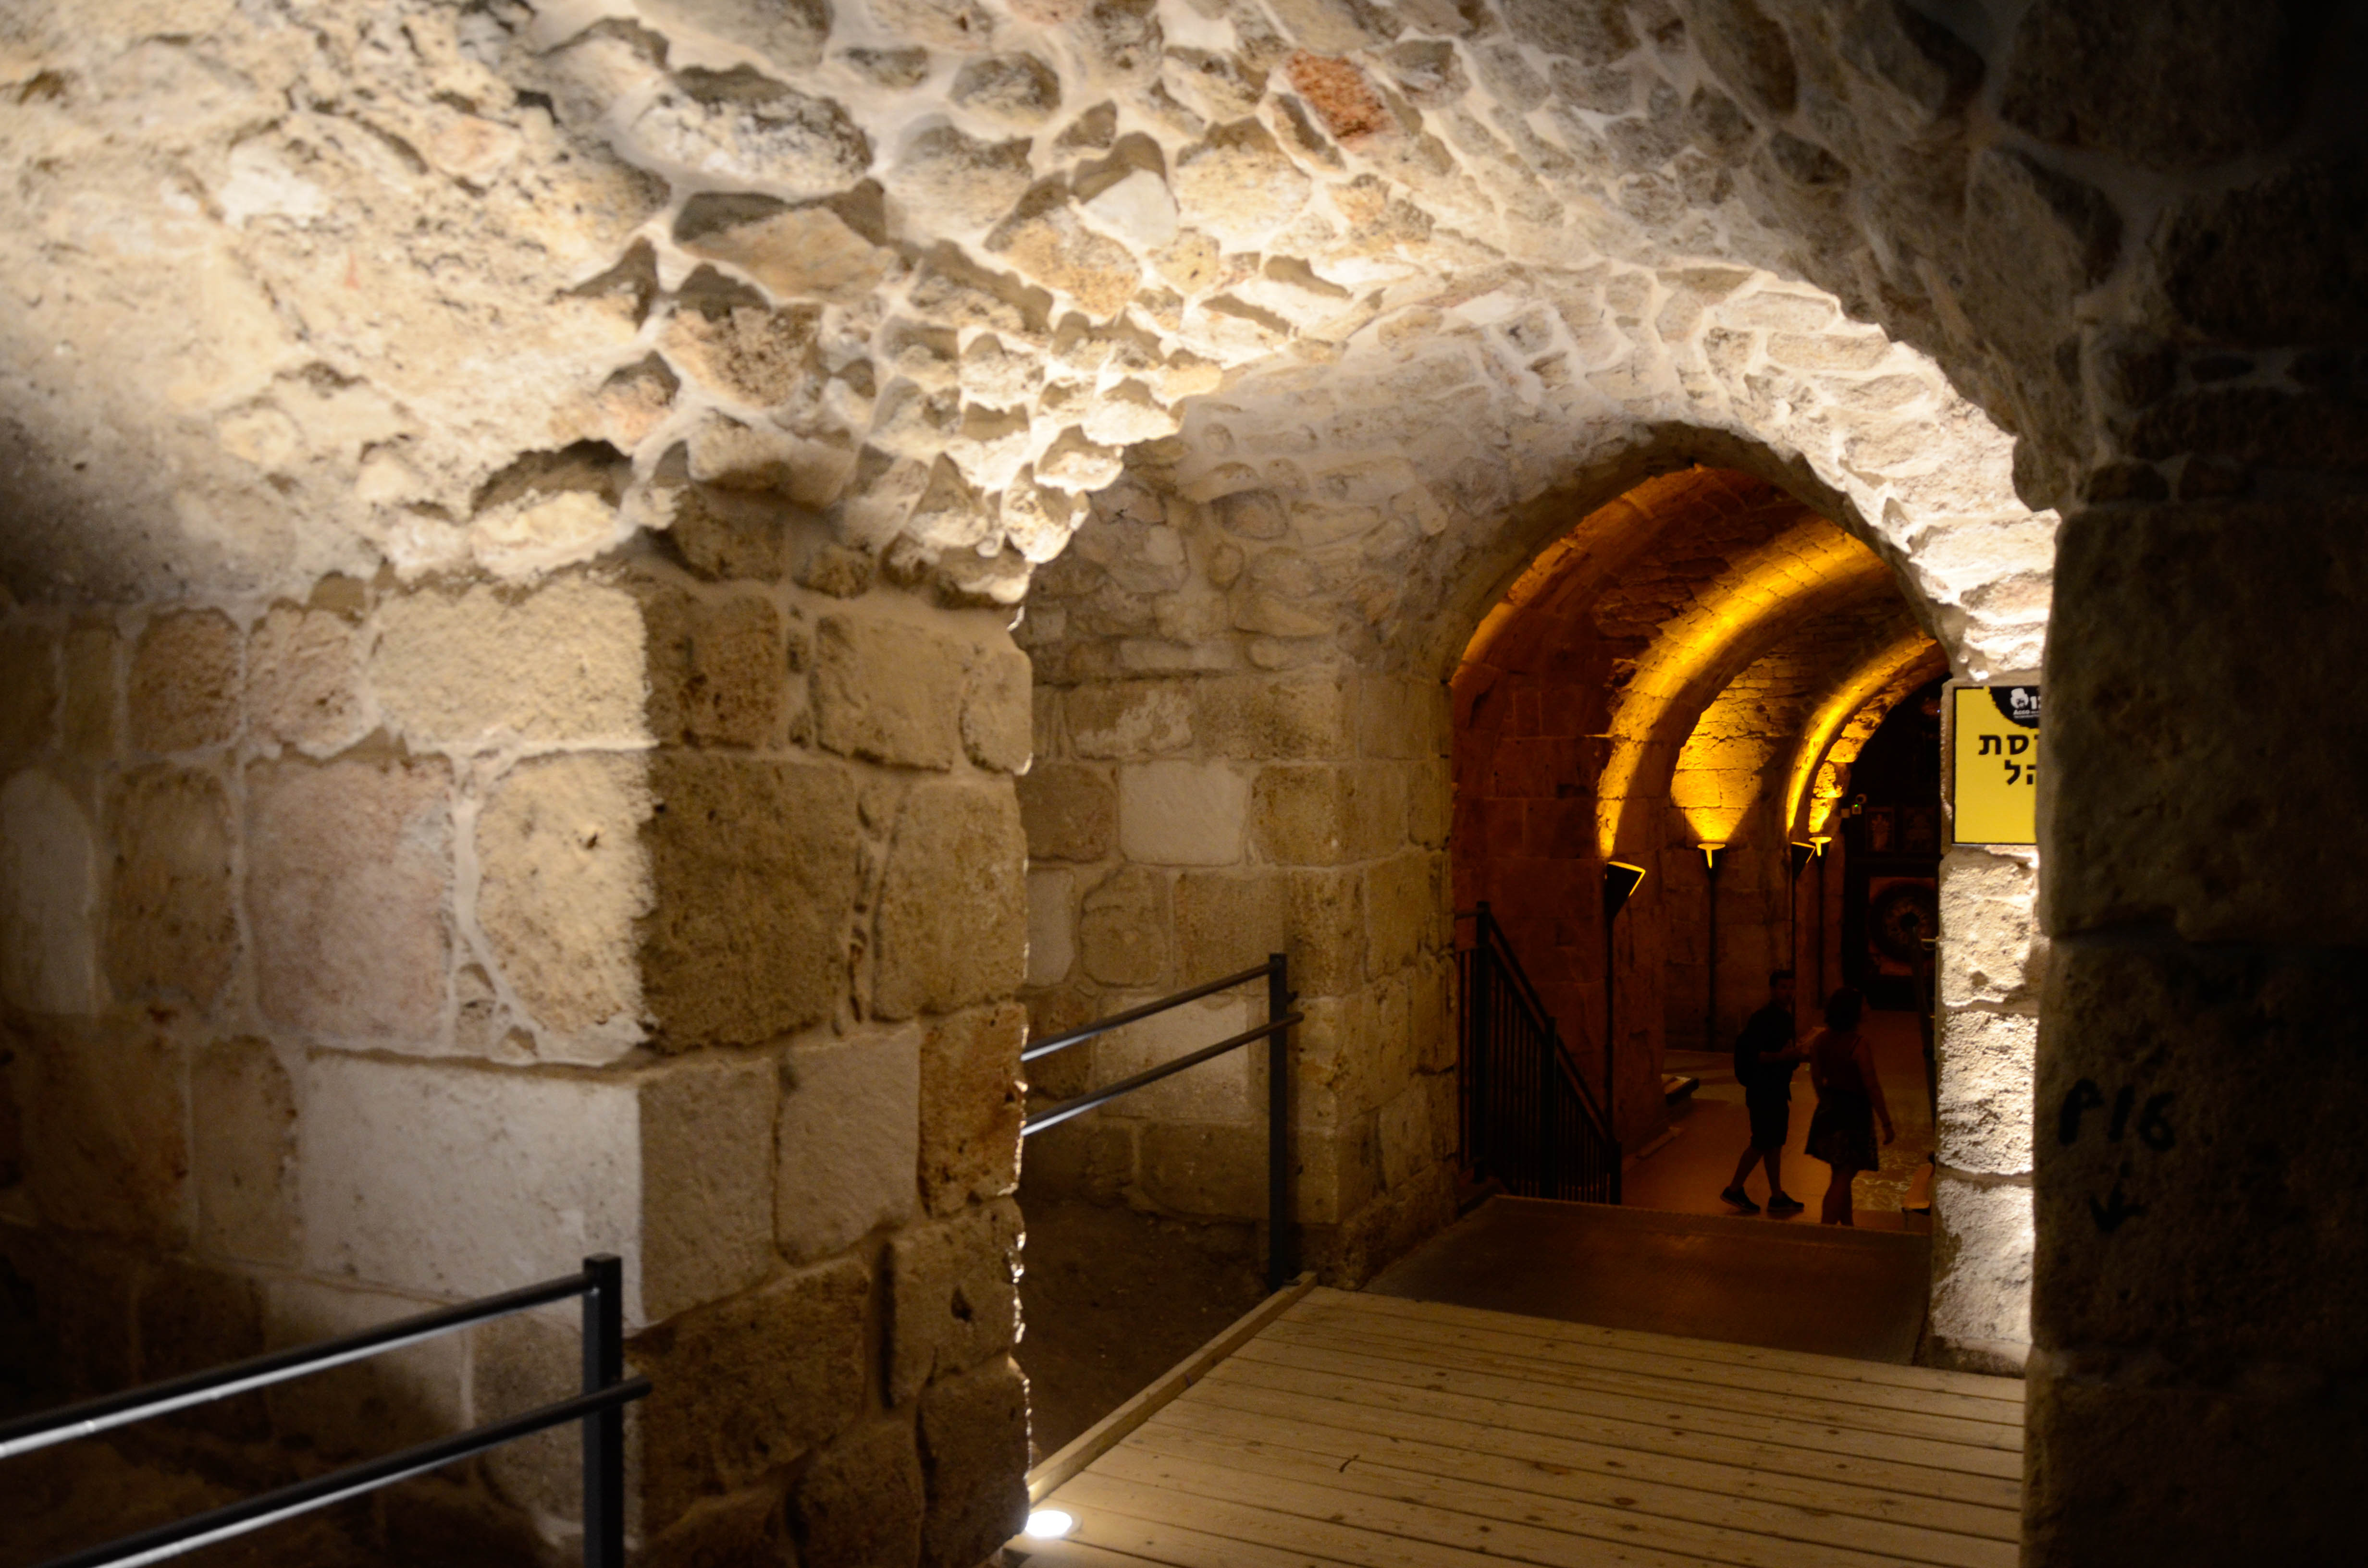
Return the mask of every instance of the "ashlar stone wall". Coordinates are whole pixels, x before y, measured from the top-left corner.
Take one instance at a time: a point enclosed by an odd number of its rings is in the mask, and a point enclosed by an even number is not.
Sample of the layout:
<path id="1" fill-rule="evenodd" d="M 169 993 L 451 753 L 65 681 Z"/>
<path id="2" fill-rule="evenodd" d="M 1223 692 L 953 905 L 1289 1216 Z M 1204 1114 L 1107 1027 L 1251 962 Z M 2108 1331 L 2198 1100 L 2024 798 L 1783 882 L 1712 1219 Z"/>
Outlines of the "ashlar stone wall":
<path id="1" fill-rule="evenodd" d="M 1445 881 L 1446 802 L 1439 692 L 1353 670 L 1150 673 L 1129 680 L 1081 680 L 1041 638 L 1042 611 L 1021 629 L 1037 655 L 1037 763 L 1019 786 L 1029 845 L 1030 1008 L 1038 1033 L 1051 1033 L 1285 953 L 1306 1020 L 1294 1034 L 1293 1196 L 1303 1259 L 1332 1278 L 1356 1280 L 1451 1215 L 1456 1100 Z M 1231 1054 L 1029 1142 L 1029 1190 L 1131 1203 L 1192 1219 L 1258 1220 L 1266 1213 L 1267 1068 L 1262 1049 Z M 1263 1021 L 1266 991 L 1256 984 L 1097 1040 L 1039 1063 L 1030 1088 L 1052 1099 L 1102 1085 Z M 1202 543 L 1186 504 L 1126 485 L 1099 496 L 1076 548 L 1083 559 L 1150 528 Z"/>
<path id="2" fill-rule="evenodd" d="M 633 1417 L 634 1527 L 654 1562 L 754 1561 L 799 1542 L 806 1563 L 973 1565 L 1013 1528 L 1028 1445 L 1015 1296 L 1024 841 L 1011 778 L 1030 761 L 1028 670 L 996 611 L 944 609 L 873 579 L 869 565 L 777 510 L 754 532 L 680 520 L 666 540 L 519 588 L 468 580 L 325 577 L 306 598 L 10 609 L 0 626 L 10 695 L 0 756 L 0 911 L 7 956 L 0 1092 L 0 1262 L 9 1278 L 8 1374 L 63 1392 L 146 1381 L 570 1271 L 587 1252 L 623 1256 L 630 1360 L 658 1390 Z M 508 1414 L 573 1387 L 575 1330 L 563 1312 L 512 1321 L 273 1396 L 191 1439 L 333 1457 Z M 457 1513 L 489 1543 L 504 1509 L 564 1541 L 579 1504 L 572 1437 L 501 1450 L 462 1480 L 390 1505 L 393 1522 Z"/>

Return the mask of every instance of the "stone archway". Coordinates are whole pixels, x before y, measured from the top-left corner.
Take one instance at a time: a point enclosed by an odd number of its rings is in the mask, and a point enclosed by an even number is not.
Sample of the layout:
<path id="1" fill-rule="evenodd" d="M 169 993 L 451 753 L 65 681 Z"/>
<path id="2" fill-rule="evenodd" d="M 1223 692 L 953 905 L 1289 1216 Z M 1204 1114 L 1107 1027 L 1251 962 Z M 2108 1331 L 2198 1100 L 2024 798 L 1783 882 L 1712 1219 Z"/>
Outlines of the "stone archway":
<path id="1" fill-rule="evenodd" d="M 726 1369 L 672 1430 L 749 1435 L 753 1449 L 663 1441 L 643 1520 L 666 1550 L 758 1551 L 783 1503 L 859 1482 L 937 1563 L 993 1540 L 1018 1470 L 1011 1328 L 951 1303 L 1007 1296 L 1016 912 L 967 883 L 999 934 L 991 962 L 923 921 L 899 844 L 974 841 L 1016 878 L 1015 656 L 987 607 L 1034 598 L 1028 631 L 1048 759 L 1034 824 L 1109 846 L 1138 801 L 1223 772 L 1304 860 L 1130 876 L 1099 914 L 1128 921 L 1195 878 L 1246 902 L 1201 929 L 1328 932 L 1335 1021 L 1370 1013 L 1402 1047 L 1384 1083 L 1341 1079 L 1326 1153 L 1338 1257 L 1386 1252 L 1424 1217 L 1446 733 L 1442 681 L 1486 606 L 1576 519 L 1675 457 L 1757 471 L 1894 567 L 1966 674 L 2028 673 L 2041 657 L 2050 509 L 2065 508 L 2046 799 L 2054 920 L 2052 1088 L 2142 1078 L 2198 1108 L 2178 1165 L 2107 1207 L 2118 1149 L 2064 1142 L 1967 1171 L 1967 1267 L 2020 1256 L 2037 1160 L 2047 1277 L 2033 1554 L 2304 1540 L 2356 1349 L 2315 1308 L 2350 1235 L 2230 1152 L 2289 1139 L 2284 1100 L 2265 1084 L 2322 1074 L 2353 1097 L 2357 736 L 2303 701 L 2234 701 L 2230 690 L 2342 687 L 2357 665 L 2358 282 L 2343 236 L 2361 186 L 2346 85 L 2359 24 L 2341 8 L 2034 0 L 552 0 L 267 6 L 30 0 L 0 23 L 0 115 L 22 176 L 6 195 L 0 385 L 13 867 L 94 868 L 67 951 L 25 933 L 60 907 L 29 895 L 13 1019 L 66 1061 L 154 1066 L 120 1104 L 76 1098 L 71 1073 L 17 1086 L 185 1126 L 185 1084 L 251 1115 L 109 1203 L 9 1199 L 7 1239 L 104 1326 L 83 1370 L 120 1381 L 158 1281 L 196 1279 L 232 1337 L 261 1333 L 264 1287 L 350 1307 L 455 1278 L 420 1260 L 307 1250 L 268 1182 L 256 1236 L 222 1232 L 205 1194 L 258 1172 L 338 1175 L 333 1102 L 281 1093 L 267 1058 L 311 1078 L 417 1076 L 413 1122 L 474 1153 L 443 1099 L 584 1095 L 615 1105 L 617 1160 L 667 1170 L 665 1084 L 711 1072 L 825 1124 L 872 1115 L 883 1132 L 862 1192 L 791 1166 L 757 1108 L 705 1145 L 731 1151 L 731 1199 L 656 1180 L 648 1214 L 714 1244 L 653 1272 L 683 1280 L 654 1337 Z M 543 744 L 760 783 L 700 798 L 680 866 L 712 869 L 812 770 L 848 875 L 722 934 L 792 958 L 803 991 L 760 1041 L 668 1028 L 663 1004 L 588 1044 L 598 1062 L 516 1061 L 523 964 L 475 946 L 478 841 L 503 764 Z M 404 888 L 418 940 L 376 948 L 369 919 L 290 923 L 393 977 L 396 1028 L 273 1007 L 256 978 L 253 875 L 266 842 L 324 843 Z M 1959 883 L 1967 915 L 2008 935 L 1950 978 L 2011 1078 L 2031 1050 L 2030 870 L 1984 862 Z M 701 1004 L 697 967 L 666 946 L 721 906 L 624 874 L 594 944 L 615 977 L 671 951 L 648 994 Z M 552 826 L 551 865 L 659 856 L 624 786 Z M 373 835 L 322 827 L 288 753 L 376 779 Z M 478 710 L 465 669 L 412 682 L 400 631 L 456 616 L 475 629 L 437 645 L 501 688 Z M 732 1349 L 792 1319 L 799 1374 L 754 1386 Z M 607 576 L 657 558 L 690 608 L 643 614 Z M 456 1156 L 490 1203 L 535 1212 L 541 1191 L 513 1168 Z M 2329 1192 L 2358 1188 L 2335 1132 L 2304 1140 Z M 2184 1439 L 2224 1421 L 2300 1431 L 2246 1449 Z M 895 1037 L 880 1074 L 856 1072 L 841 1025 Z M 2197 1306 L 2166 1280 L 2269 1281 Z M 865 1348 L 892 1316 L 907 1341 L 883 1378 Z"/>

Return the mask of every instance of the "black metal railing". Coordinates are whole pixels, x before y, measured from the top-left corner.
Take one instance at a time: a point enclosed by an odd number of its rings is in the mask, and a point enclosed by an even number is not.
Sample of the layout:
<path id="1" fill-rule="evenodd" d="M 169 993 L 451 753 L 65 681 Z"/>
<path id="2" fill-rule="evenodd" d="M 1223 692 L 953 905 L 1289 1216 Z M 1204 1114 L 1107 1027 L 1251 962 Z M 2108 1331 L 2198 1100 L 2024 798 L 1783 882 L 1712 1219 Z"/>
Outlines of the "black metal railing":
<path id="1" fill-rule="evenodd" d="M 1290 989 L 1287 955 L 1274 952 L 1266 963 L 1189 989 L 1032 1044 L 1022 1051 L 1024 1064 L 1193 1001 L 1260 979 L 1267 983 L 1267 1022 L 1102 1087 L 1029 1113 L 1023 1120 L 1022 1137 L 1033 1136 L 1143 1087 L 1260 1040 L 1268 1040 L 1268 1165 L 1269 1289 L 1280 1290 L 1296 1274 L 1295 1248 L 1290 1218 L 1291 1109 L 1290 1030 L 1304 1016 L 1291 1009 L 1295 998 Z"/>
<path id="2" fill-rule="evenodd" d="M 1555 1026 L 1485 901 L 1473 912 L 1458 912 L 1457 920 L 1473 922 L 1474 940 L 1456 950 L 1459 981 L 1460 1126 L 1463 1163 L 1475 1177 L 1494 1177 L 1514 1195 L 1612 1203 L 1621 1202 L 1622 1150 L 1612 1130 L 1572 1061 Z"/>
<path id="3" fill-rule="evenodd" d="M 358 1360 L 575 1296 L 583 1297 L 583 1392 L 579 1396 L 312 1479 L 54 1560 L 42 1568 L 138 1568 L 369 1493 L 539 1431 L 582 1421 L 586 1568 L 624 1568 L 623 1406 L 651 1392 L 646 1378 L 623 1379 L 622 1275 L 619 1258 L 600 1255 L 586 1259 L 581 1273 L 389 1324 L 341 1338 L 265 1356 L 0 1425 L 0 1460 Z"/>

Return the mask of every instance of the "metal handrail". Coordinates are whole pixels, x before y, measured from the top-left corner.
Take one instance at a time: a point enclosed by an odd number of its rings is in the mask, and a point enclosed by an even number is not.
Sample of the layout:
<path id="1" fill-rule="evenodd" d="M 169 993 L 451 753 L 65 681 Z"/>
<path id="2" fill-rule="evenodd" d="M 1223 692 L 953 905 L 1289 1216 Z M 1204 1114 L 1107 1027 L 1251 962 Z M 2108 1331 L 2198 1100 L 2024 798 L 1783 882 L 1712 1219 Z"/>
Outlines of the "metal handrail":
<path id="1" fill-rule="evenodd" d="M 1021 1062 L 1028 1062 L 1191 1001 L 1267 975 L 1275 960 L 1271 958 L 1269 962 L 1185 990 L 1036 1043 L 1022 1051 Z"/>
<path id="2" fill-rule="evenodd" d="M 314 1345 L 274 1353 L 0 1425 L 0 1460 L 306 1375 L 572 1297 L 583 1298 L 584 1392 L 576 1397 L 309 1480 L 54 1560 L 42 1568 L 139 1568 L 350 1498 L 550 1427 L 579 1420 L 584 1423 L 585 1568 L 623 1568 L 623 1406 L 650 1393 L 646 1378 L 623 1379 L 622 1270 L 618 1257 L 601 1255 L 586 1258 L 580 1273 L 405 1319 Z"/>
<path id="3" fill-rule="evenodd" d="M 1562 1039 L 1556 1019 L 1548 1012 L 1498 922 L 1484 903 L 1477 910 L 1458 913 L 1457 918 L 1477 917 L 1480 938 L 1487 943 L 1499 960 L 1502 971 L 1517 983 L 1516 998 L 1529 1014 L 1533 1028 L 1549 1040 L 1563 1073 L 1580 1099 L 1591 1121 L 1609 1137 L 1609 1120 Z"/>
<path id="4" fill-rule="evenodd" d="M 1269 1111 L 1269 1289 L 1279 1290 L 1296 1273 L 1294 1239 L 1290 1221 L 1290 1030 L 1305 1017 L 1292 1009 L 1286 953 L 1272 953 L 1266 963 L 1181 991 L 1058 1036 L 1022 1051 L 1023 1063 L 1224 990 L 1262 978 L 1268 985 L 1268 1022 L 1099 1088 L 1024 1115 L 1020 1131 L 1023 1138 L 1042 1132 L 1143 1087 L 1260 1040 L 1268 1041 Z"/>
<path id="5" fill-rule="evenodd" d="M 1621 1197 L 1621 1153 L 1613 1129 L 1581 1074 L 1499 923 L 1485 901 L 1474 910 L 1456 912 L 1456 918 L 1476 922 L 1473 946 L 1458 949 L 1461 1157 L 1468 1168 L 1495 1176 L 1515 1192 L 1545 1198 L 1570 1197 L 1617 1203 Z"/>

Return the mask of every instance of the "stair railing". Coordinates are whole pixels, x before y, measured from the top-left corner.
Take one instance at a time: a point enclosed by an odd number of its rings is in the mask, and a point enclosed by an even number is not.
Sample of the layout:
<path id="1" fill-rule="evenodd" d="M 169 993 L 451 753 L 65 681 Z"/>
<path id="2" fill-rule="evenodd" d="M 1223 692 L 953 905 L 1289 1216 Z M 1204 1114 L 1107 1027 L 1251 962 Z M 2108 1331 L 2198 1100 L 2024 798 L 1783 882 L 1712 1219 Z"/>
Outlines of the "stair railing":
<path id="1" fill-rule="evenodd" d="M 1617 1138 L 1566 1050 L 1556 1028 L 1486 901 L 1456 919 L 1473 922 L 1474 938 L 1457 949 L 1461 1158 L 1474 1176 L 1496 1178 L 1512 1195 L 1618 1204 L 1621 1200 L 1622 1153 Z"/>
<path id="2" fill-rule="evenodd" d="M 395 1322 L 329 1341 L 278 1352 L 0 1425 L 0 1460 L 359 1360 L 571 1297 L 583 1298 L 583 1392 L 579 1396 L 335 1471 L 53 1560 L 41 1568 L 139 1568 L 373 1491 L 550 1427 L 583 1423 L 584 1568 L 624 1568 L 623 1406 L 651 1392 L 646 1378 L 623 1378 L 622 1266 L 613 1255 L 587 1257 L 580 1273 Z"/>
<path id="3" fill-rule="evenodd" d="M 1293 1010 L 1287 955 L 1273 952 L 1265 963 L 1169 995 L 1030 1045 L 1021 1051 L 1025 1064 L 1198 999 L 1263 978 L 1267 986 L 1267 1022 L 1081 1096 L 1030 1111 L 1023 1119 L 1022 1137 L 1033 1136 L 1144 1086 L 1260 1040 L 1268 1041 L 1269 1122 L 1268 1170 L 1269 1290 L 1281 1290 L 1297 1273 L 1295 1236 L 1290 1217 L 1291 1131 L 1290 1087 L 1290 1031 L 1304 1016 Z"/>

